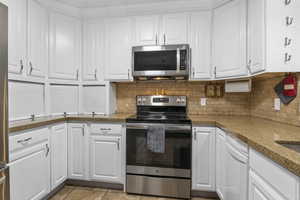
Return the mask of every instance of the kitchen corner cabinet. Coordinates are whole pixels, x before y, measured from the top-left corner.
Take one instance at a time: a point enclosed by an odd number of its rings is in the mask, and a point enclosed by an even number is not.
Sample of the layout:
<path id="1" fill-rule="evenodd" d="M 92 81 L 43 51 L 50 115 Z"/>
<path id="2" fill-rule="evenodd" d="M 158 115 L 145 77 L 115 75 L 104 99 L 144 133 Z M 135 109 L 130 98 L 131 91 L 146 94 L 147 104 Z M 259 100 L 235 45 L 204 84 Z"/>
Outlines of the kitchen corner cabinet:
<path id="1" fill-rule="evenodd" d="M 103 182 L 116 183 L 123 183 L 122 174 L 122 140 L 121 136 L 115 136 L 99 135 L 97 136 L 91 136 L 90 139 L 90 179 Z"/>
<path id="2" fill-rule="evenodd" d="M 61 184 L 67 179 L 67 157 L 68 159 L 67 150 L 67 126 L 64 122 L 64 124 L 59 124 L 51 127 L 50 139 L 51 141 L 51 189 L 53 190 Z"/>
<path id="3" fill-rule="evenodd" d="M 211 79 L 211 20 L 212 16 L 211 15 L 211 11 L 201 11 L 203 12 L 191 13 L 190 18 L 191 27 L 190 30 L 190 38 L 191 58 L 191 79 L 196 80 Z"/>
<path id="4" fill-rule="evenodd" d="M 215 127 L 193 127 L 193 131 L 192 154 L 192 190 L 209 191 L 215 191 Z"/>
<path id="5" fill-rule="evenodd" d="M 27 31 L 27 1 L 23 0 L 9 0 L 8 3 L 9 10 L 8 19 L 8 69 L 9 73 L 23 74 L 27 63 L 26 59 L 26 55 L 27 49 L 26 51 Z"/>
<path id="6" fill-rule="evenodd" d="M 28 0 L 28 44 L 27 49 L 28 61 L 27 73 L 29 76 L 40 77 L 44 78 L 45 77 L 48 66 L 48 16 L 46 8 L 37 0 Z"/>
<path id="7" fill-rule="evenodd" d="M 20 133 L 9 137 L 10 165 L 10 192 L 11 200 L 36 200 L 41 199 L 47 195 L 50 191 L 50 159 L 49 136 L 49 128 L 43 128 L 41 129 L 36 129 L 29 131 L 25 133 Z"/>
<path id="8" fill-rule="evenodd" d="M 248 72 L 246 64 L 246 32 L 247 28 L 246 25 L 247 21 L 246 15 L 247 11 L 247 7 L 246 0 L 233 0 L 221 6 L 214 9 L 213 13 L 212 54 L 212 64 L 215 75 L 215 78 L 229 78 L 247 76 Z"/>
<path id="9" fill-rule="evenodd" d="M 83 65 L 82 69 L 83 73 L 83 80 L 86 81 L 100 81 L 104 80 L 104 40 L 104 25 L 102 22 L 86 21 L 83 26 Z"/>
<path id="10" fill-rule="evenodd" d="M 79 19 L 72 17 L 67 16 L 59 13 L 52 12 L 50 15 L 50 62 L 49 77 L 56 79 L 79 80 L 79 76 L 81 65 L 81 23 Z"/>
<path id="11" fill-rule="evenodd" d="M 84 124 L 80 124 L 72 123 L 68 125 L 68 178 L 73 179 L 85 180 L 86 178 L 86 169 L 87 171 L 86 164 L 86 129 Z"/>
<path id="12" fill-rule="evenodd" d="M 131 61 L 132 27 L 132 20 L 129 18 L 117 18 L 113 19 L 109 19 L 105 21 L 105 80 L 131 80 Z"/>

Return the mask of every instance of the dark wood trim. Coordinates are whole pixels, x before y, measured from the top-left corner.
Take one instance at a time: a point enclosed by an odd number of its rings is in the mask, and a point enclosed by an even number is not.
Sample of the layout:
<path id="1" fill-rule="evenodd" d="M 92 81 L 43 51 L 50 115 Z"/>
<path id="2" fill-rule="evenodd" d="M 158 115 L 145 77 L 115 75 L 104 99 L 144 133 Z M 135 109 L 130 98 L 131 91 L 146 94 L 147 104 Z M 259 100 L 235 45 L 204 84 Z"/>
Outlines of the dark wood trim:
<path id="1" fill-rule="evenodd" d="M 216 192 L 199 191 L 194 190 L 191 191 L 191 196 L 194 197 L 198 197 L 209 198 L 213 198 L 219 200 L 219 198 Z"/>
<path id="2" fill-rule="evenodd" d="M 122 190 L 123 190 L 124 187 L 123 184 L 110 183 L 100 182 L 91 181 L 79 180 L 69 179 L 66 181 L 66 185 L 75 186 L 90 187 L 94 187 L 107 189 Z"/>

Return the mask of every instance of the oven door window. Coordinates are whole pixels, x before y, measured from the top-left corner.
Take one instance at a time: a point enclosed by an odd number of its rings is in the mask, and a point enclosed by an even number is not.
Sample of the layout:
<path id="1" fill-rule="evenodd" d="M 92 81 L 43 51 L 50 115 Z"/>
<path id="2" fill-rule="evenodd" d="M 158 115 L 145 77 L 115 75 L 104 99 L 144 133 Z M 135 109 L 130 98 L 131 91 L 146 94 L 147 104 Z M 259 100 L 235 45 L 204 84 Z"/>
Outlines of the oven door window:
<path id="1" fill-rule="evenodd" d="M 165 153 L 154 153 L 147 148 L 147 130 L 127 129 L 126 147 L 127 149 L 127 165 L 158 167 L 174 168 L 183 169 L 191 169 L 191 143 L 190 132 L 177 131 L 170 131 L 166 130 L 165 137 Z"/>
<path id="2" fill-rule="evenodd" d="M 135 52 L 134 55 L 134 70 L 137 71 L 161 71 L 170 70 L 175 71 L 177 68 L 177 59 L 176 54 L 177 56 L 177 51 L 175 50 L 171 50 L 169 51 L 155 51 Z"/>

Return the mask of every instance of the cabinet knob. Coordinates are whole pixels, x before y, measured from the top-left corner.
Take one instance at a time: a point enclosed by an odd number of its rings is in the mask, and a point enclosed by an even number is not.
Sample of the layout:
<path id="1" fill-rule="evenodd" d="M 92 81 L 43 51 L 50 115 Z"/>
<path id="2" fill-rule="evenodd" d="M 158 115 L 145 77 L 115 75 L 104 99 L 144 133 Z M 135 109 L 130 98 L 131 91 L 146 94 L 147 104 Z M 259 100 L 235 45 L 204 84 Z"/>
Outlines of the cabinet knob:
<path id="1" fill-rule="evenodd" d="M 29 63 L 30 70 L 29 68 L 29 74 L 31 75 L 33 70 L 33 66 L 31 60 Z"/>
<path id="2" fill-rule="evenodd" d="M 20 75 L 22 73 L 24 68 L 23 61 L 24 60 L 20 59 Z"/>
<path id="3" fill-rule="evenodd" d="M 97 68 L 96 70 L 95 68 L 94 73 L 95 80 L 97 80 Z"/>
<path id="4" fill-rule="evenodd" d="M 284 4 L 285 2 L 285 5 L 289 5 L 291 2 L 291 0 L 285 0 Z"/>
<path id="5" fill-rule="evenodd" d="M 247 67 L 250 74 L 252 73 L 251 70 L 252 61 L 251 58 L 248 62 Z"/>

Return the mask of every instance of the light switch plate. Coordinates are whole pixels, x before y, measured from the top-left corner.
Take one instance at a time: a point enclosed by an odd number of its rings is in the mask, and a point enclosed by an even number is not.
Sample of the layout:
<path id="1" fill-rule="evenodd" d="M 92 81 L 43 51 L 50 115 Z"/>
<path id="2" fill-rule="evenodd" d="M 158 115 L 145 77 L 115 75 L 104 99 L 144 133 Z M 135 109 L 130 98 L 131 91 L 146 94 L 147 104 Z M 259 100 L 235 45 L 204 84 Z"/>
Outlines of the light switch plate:
<path id="1" fill-rule="evenodd" d="M 281 106 L 281 102 L 279 98 L 275 98 L 274 101 L 274 110 L 276 111 L 280 111 Z"/>
<path id="2" fill-rule="evenodd" d="M 206 106 L 207 102 L 207 98 L 200 98 L 200 105 L 202 106 Z"/>

